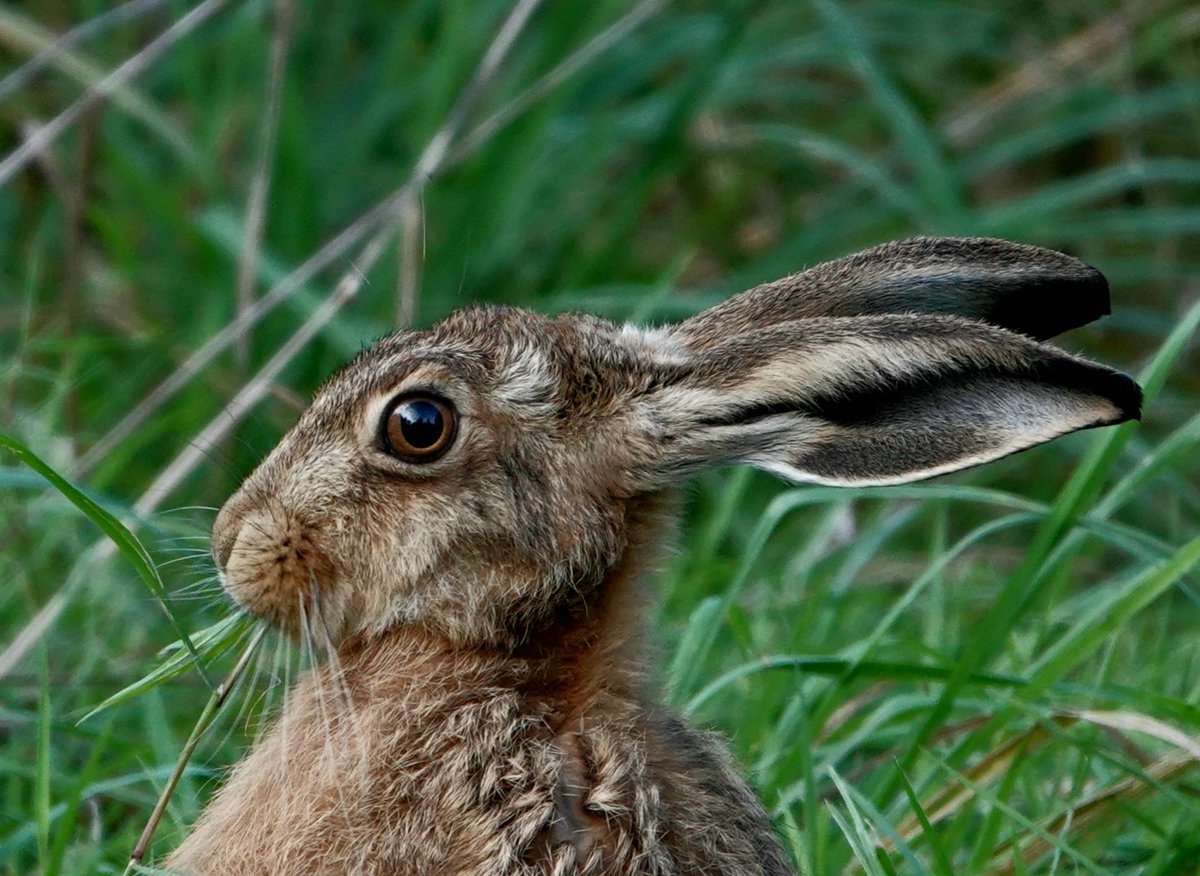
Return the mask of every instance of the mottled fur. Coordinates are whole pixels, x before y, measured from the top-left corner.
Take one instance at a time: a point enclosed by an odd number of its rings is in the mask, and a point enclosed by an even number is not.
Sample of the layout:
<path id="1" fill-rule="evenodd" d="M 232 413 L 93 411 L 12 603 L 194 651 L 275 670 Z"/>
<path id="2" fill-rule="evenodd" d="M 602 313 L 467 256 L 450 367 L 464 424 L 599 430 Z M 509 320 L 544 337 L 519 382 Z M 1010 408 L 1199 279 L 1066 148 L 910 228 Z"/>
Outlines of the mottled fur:
<path id="1" fill-rule="evenodd" d="M 583 314 L 552 318 L 508 307 L 462 310 L 428 331 L 400 333 L 366 350 L 325 385 L 295 427 L 220 511 L 212 544 L 227 590 L 242 606 L 291 632 L 329 643 L 330 659 L 297 685 L 275 726 L 236 769 L 167 866 L 189 874 L 312 873 L 417 874 L 783 874 L 789 872 L 765 812 L 716 740 L 689 727 L 658 705 L 640 654 L 645 578 L 670 524 L 672 489 L 682 475 L 714 462 L 745 461 L 793 480 L 851 485 L 908 481 L 982 462 L 1079 428 L 1118 422 L 1138 414 L 1139 390 L 1127 377 L 1035 341 L 1107 311 L 1107 285 L 1091 268 L 1058 253 L 990 240 L 921 239 L 880 247 L 740 295 L 674 328 L 619 327 Z M 446 455 L 424 464 L 387 454 L 379 424 L 390 400 L 409 392 L 436 392 L 458 411 L 458 432 Z M 1029 314 L 1032 290 L 1062 306 Z"/>

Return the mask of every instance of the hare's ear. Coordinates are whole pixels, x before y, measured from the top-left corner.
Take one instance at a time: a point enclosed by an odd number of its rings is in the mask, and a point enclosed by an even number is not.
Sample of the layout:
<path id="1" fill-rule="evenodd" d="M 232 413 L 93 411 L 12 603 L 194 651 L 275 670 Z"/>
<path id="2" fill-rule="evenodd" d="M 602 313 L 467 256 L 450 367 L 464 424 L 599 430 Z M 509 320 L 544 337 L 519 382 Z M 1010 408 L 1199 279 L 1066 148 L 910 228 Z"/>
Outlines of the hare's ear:
<path id="1" fill-rule="evenodd" d="M 1118 423 L 1139 416 L 1141 391 L 1130 377 L 1009 331 L 955 317 L 911 315 L 799 320 L 735 335 L 677 364 L 673 378 L 659 383 L 636 401 L 637 414 L 657 450 L 647 486 L 663 485 L 683 473 L 708 464 L 733 461 L 745 462 L 795 481 L 840 485 L 876 485 L 908 482 L 986 462 L 1078 429 Z"/>
<path id="2" fill-rule="evenodd" d="M 711 346 L 734 333 L 802 318 L 917 313 L 963 316 L 1040 339 L 1049 338 L 1109 313 L 1109 287 L 1103 275 L 1083 262 L 1053 250 L 988 238 L 918 238 L 878 246 L 744 292 L 694 317 L 679 327 L 681 338 L 696 349 Z"/>

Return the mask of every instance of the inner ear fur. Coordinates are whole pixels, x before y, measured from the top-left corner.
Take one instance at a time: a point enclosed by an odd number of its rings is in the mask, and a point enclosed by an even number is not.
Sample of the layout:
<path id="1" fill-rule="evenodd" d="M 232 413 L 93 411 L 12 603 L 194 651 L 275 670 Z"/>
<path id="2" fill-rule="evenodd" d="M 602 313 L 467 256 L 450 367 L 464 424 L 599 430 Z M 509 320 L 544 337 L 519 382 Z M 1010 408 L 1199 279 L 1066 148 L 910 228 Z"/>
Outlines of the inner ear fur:
<path id="1" fill-rule="evenodd" d="M 916 315 L 797 320 L 735 335 L 697 354 L 687 377 L 643 401 L 642 410 L 658 427 L 662 453 L 659 475 L 668 479 L 683 471 L 722 461 L 743 461 L 795 481 L 847 486 L 892 484 L 912 481 L 986 462 L 1076 430 L 1122 422 L 1140 416 L 1141 389 L 1126 375 L 1007 330 L 957 317 Z"/>
<path id="2" fill-rule="evenodd" d="M 681 324 L 678 336 L 696 350 L 715 346 L 730 335 L 773 324 L 812 317 L 846 317 L 905 313 L 959 316 L 1003 328 L 1037 339 L 1046 339 L 1110 313 L 1109 286 L 1102 274 L 1078 259 L 1053 250 L 996 239 L 920 237 L 881 245 L 743 292 Z"/>

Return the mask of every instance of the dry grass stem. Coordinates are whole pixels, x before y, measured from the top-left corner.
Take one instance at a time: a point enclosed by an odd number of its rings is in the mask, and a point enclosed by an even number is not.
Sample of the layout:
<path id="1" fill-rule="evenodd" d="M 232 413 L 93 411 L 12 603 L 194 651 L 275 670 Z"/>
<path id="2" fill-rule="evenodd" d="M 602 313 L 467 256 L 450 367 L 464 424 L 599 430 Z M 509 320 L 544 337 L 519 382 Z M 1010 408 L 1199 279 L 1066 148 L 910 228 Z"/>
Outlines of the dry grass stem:
<path id="1" fill-rule="evenodd" d="M 423 212 L 420 200 L 414 193 L 406 199 L 401 212 L 401 239 L 398 251 L 399 261 L 396 321 L 398 326 L 408 327 L 414 324 L 416 318 L 424 253 L 424 231 Z"/>
<path id="2" fill-rule="evenodd" d="M 0 187 L 6 183 L 32 160 L 48 148 L 86 112 L 94 105 L 104 100 L 117 89 L 133 80 L 176 43 L 226 5 L 229 0 L 204 0 L 135 54 L 129 58 L 100 80 L 90 85 L 81 98 L 45 125 L 0 162 Z"/>
<path id="3" fill-rule="evenodd" d="M 576 74 L 668 4 L 669 0 L 644 0 L 554 67 L 521 94 L 489 116 L 464 135 L 449 159 L 448 164 L 457 164 L 473 153 L 499 130 L 550 94 L 553 90 Z"/>
<path id="4" fill-rule="evenodd" d="M 73 58 L 66 50 L 123 24 L 151 14 L 168 5 L 168 0 L 131 0 L 114 8 L 101 13 L 48 42 L 34 56 L 7 75 L 0 83 L 0 102 L 18 92 L 46 68 L 73 64 Z"/>
<path id="5" fill-rule="evenodd" d="M 1047 840 L 1046 836 L 1063 836 L 1069 832 L 1076 835 L 1099 826 L 1123 809 L 1131 808 L 1157 784 L 1172 782 L 1191 772 L 1200 764 L 1189 751 L 1175 750 L 1163 755 L 1145 769 L 1145 778 L 1131 775 L 1124 777 L 1076 802 L 1065 812 L 1044 825 L 1036 834 L 1026 830 L 1004 841 L 993 853 L 994 872 L 1000 876 L 1017 872 L 1013 851 L 1019 849 L 1017 853 L 1026 867 L 1030 867 L 1042 858 L 1055 850 L 1055 846 Z"/>
<path id="6" fill-rule="evenodd" d="M 1053 51 L 1039 54 L 987 89 L 968 106 L 960 109 L 943 122 L 942 129 L 948 141 L 958 148 L 973 145 L 986 137 L 1009 108 L 1037 94 L 1066 82 L 1074 82 L 1078 72 L 1096 74 L 1098 60 L 1113 55 L 1129 42 L 1131 33 L 1144 22 L 1149 20 L 1175 0 L 1133 0 L 1108 17 L 1092 24 L 1062 42 Z"/>
<path id="7" fill-rule="evenodd" d="M 260 400 L 270 393 L 276 379 L 285 367 L 358 291 L 360 282 L 341 284 L 239 391 L 226 406 L 162 471 L 133 506 L 135 516 L 144 517 L 154 512 L 174 489 L 191 473 L 208 454 L 253 408 Z"/>
<path id="8" fill-rule="evenodd" d="M 176 762 L 174 770 L 166 782 L 143 831 L 132 851 L 125 873 L 131 873 L 144 856 L 171 796 L 190 760 L 200 738 L 212 723 L 253 657 L 267 631 L 267 626 L 260 624 L 230 673 L 213 692 Z"/>
<path id="9" fill-rule="evenodd" d="M 266 104 L 261 127 L 256 161 L 245 213 L 244 232 L 237 270 L 236 290 L 237 314 L 239 319 L 253 304 L 255 279 L 258 269 L 272 176 L 271 172 L 281 111 L 283 85 L 295 14 L 294 0 L 275 0 Z M 247 330 L 243 328 L 236 337 L 236 353 L 239 364 L 245 368 L 249 355 Z"/>

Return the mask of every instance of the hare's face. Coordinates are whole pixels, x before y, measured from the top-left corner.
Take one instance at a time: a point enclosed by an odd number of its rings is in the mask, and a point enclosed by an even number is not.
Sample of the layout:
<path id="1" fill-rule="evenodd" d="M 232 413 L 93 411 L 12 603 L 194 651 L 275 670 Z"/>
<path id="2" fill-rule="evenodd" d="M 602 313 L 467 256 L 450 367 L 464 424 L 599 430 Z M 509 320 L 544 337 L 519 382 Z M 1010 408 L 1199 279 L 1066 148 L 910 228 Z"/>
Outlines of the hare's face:
<path id="1" fill-rule="evenodd" d="M 572 596 L 581 599 L 619 557 L 624 547 L 626 503 L 638 491 L 627 473 L 639 454 L 646 455 L 645 437 L 622 433 L 623 401 L 654 373 L 625 335 L 607 323 L 584 317 L 547 318 L 516 309 L 490 308 L 462 311 L 429 331 L 397 334 L 369 348 L 325 385 L 294 428 L 226 504 L 213 527 L 214 554 L 228 592 L 246 609 L 287 629 L 335 642 L 350 634 L 380 632 L 402 622 L 430 626 L 457 643 L 513 640 Z"/>
<path id="2" fill-rule="evenodd" d="M 851 486 L 908 482 L 984 462 L 1077 429 L 1119 422 L 1139 415 L 1140 391 L 1130 378 L 1037 341 L 1107 312 L 1107 284 L 1094 270 L 1062 254 L 990 239 L 919 239 L 875 248 L 734 297 L 677 326 L 657 330 L 622 329 L 584 315 L 551 319 L 511 308 L 470 309 L 426 331 L 399 334 L 374 345 L 328 382 L 294 428 L 222 509 L 214 528 L 214 554 L 229 593 L 248 611 L 329 642 L 410 623 L 436 631 L 457 645 L 513 643 L 568 609 L 583 609 L 634 538 L 645 542 L 646 499 L 698 468 L 720 462 L 745 462 L 795 481 Z"/>

